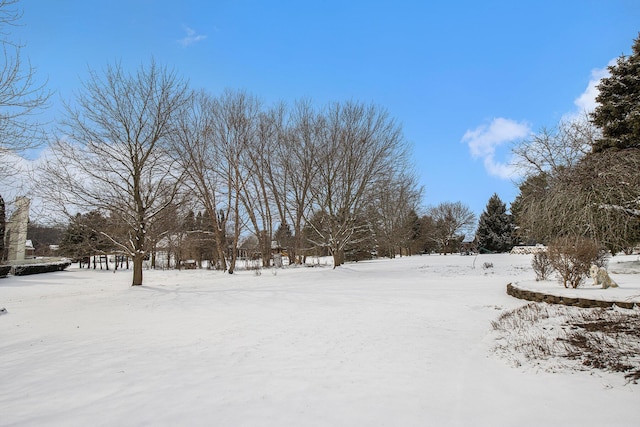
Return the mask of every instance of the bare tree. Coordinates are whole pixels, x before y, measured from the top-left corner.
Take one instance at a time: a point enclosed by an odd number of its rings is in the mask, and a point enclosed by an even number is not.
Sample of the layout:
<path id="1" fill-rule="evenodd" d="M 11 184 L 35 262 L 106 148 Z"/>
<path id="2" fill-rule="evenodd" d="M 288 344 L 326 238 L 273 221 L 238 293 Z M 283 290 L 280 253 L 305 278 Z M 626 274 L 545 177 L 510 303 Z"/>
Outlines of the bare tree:
<path id="1" fill-rule="evenodd" d="M 396 254 L 411 254 L 413 234 L 418 232 L 413 228 L 419 226 L 415 223 L 418 219 L 417 214 L 422 193 L 421 189 L 417 184 L 415 175 L 410 173 L 410 168 L 406 167 L 402 172 L 392 175 L 373 188 L 369 194 L 368 215 L 372 222 L 378 244 L 382 253 L 390 258 L 394 258 Z"/>
<path id="2" fill-rule="evenodd" d="M 247 183 L 250 175 L 245 158 L 246 154 L 251 148 L 251 141 L 255 138 L 256 128 L 256 118 L 259 112 L 259 104 L 256 98 L 243 92 L 225 91 L 220 97 L 216 99 L 213 108 L 213 141 L 219 152 L 218 175 L 224 183 L 226 190 L 226 217 L 232 227 L 231 257 L 228 269 L 229 274 L 234 274 L 237 258 L 237 251 L 244 226 L 246 210 L 243 210 L 242 199 L 247 190 Z"/>
<path id="3" fill-rule="evenodd" d="M 63 209 L 97 210 L 119 223 L 125 232 L 121 235 L 111 235 L 101 230 L 120 249 L 133 258 L 133 285 L 141 285 L 143 280 L 143 261 L 149 248 L 147 230 L 174 200 L 179 188 L 180 178 L 167 153 L 169 142 L 175 135 L 174 118 L 188 100 L 187 85 L 175 73 L 152 62 L 148 67 L 142 66 L 135 74 L 126 74 L 120 64 L 108 66 L 102 75 L 90 70 L 90 77 L 83 84 L 83 91 L 76 96 L 75 104 L 67 106 L 67 116 L 63 123 L 65 135 L 53 144 L 49 161 L 44 170 L 42 186 L 48 189 L 42 196 L 56 203 Z"/>
<path id="4" fill-rule="evenodd" d="M 0 0 L 0 40 L 5 60 L 0 70 L 0 155 L 3 159 L 9 153 L 19 153 L 37 146 L 42 140 L 39 134 L 39 123 L 33 121 L 32 117 L 42 108 L 46 106 L 50 93 L 46 88 L 46 83 L 38 83 L 36 79 L 36 70 L 24 56 L 23 51 L 24 45 L 10 39 L 10 28 L 17 25 L 22 16 L 22 12 L 16 8 L 18 0 Z"/>
<path id="5" fill-rule="evenodd" d="M 516 160 L 516 165 L 523 173 L 525 177 L 533 175 L 546 174 L 554 176 L 575 165 L 581 159 L 591 151 L 591 146 L 601 132 L 589 121 L 587 115 L 573 120 L 562 121 L 556 128 L 545 128 L 515 146 L 513 150 Z"/>
<path id="6" fill-rule="evenodd" d="M 217 242 L 218 260 L 222 269 L 227 270 L 230 274 L 234 273 L 241 233 L 244 229 L 249 209 L 254 216 L 256 195 L 247 193 L 252 163 L 250 157 L 256 135 L 256 125 L 261 106 L 257 99 L 243 92 L 226 91 L 219 97 L 213 98 L 205 93 L 198 93 L 179 120 L 179 130 L 174 149 L 174 155 L 178 156 L 181 167 L 188 178 L 187 182 L 190 188 L 198 197 L 213 222 Z M 229 264 L 226 260 L 227 243 L 226 238 L 228 231 L 231 235 Z"/>
<path id="7" fill-rule="evenodd" d="M 371 238 L 371 221 L 366 214 L 374 189 L 389 189 L 389 179 L 403 177 L 407 183 L 397 195 L 403 197 L 403 203 L 414 204 L 418 198 L 411 187 L 415 183 L 399 172 L 407 169 L 407 153 L 400 129 L 383 110 L 354 103 L 336 104 L 319 113 L 307 102 L 299 102 L 290 114 L 282 104 L 265 110 L 257 99 L 242 92 L 227 91 L 221 97 L 213 98 L 203 93 L 196 96 L 180 120 L 178 137 L 173 151 L 189 179 L 186 181 L 214 222 L 219 233 L 218 251 L 230 248 L 228 272 L 234 272 L 238 246 L 243 232 L 249 231 L 256 237 L 265 267 L 269 263 L 276 226 L 290 256 L 290 262 L 301 262 L 306 239 L 332 252 L 336 267 L 343 262 L 343 250 L 365 236 Z M 231 237 L 228 246 L 223 244 L 227 234 Z"/>
<path id="8" fill-rule="evenodd" d="M 628 250 L 640 241 L 640 180 L 637 172 L 640 165 L 640 149 L 626 149 L 624 150 L 607 150 L 589 155 L 575 166 L 554 179 L 547 178 L 548 186 L 544 191 L 523 196 L 518 215 L 519 226 L 525 228 L 539 241 L 548 242 L 559 236 L 574 236 L 587 237 L 595 240 L 615 253 L 621 250 Z"/>
<path id="9" fill-rule="evenodd" d="M 321 146 L 321 133 L 323 121 L 309 101 L 305 100 L 297 102 L 289 118 L 288 126 L 281 137 L 278 147 L 278 160 L 280 164 L 282 192 L 284 196 L 277 200 L 279 214 L 282 222 L 281 226 L 285 229 L 291 224 L 293 228 L 292 245 L 287 248 L 290 262 L 297 263 L 303 262 L 305 249 L 308 245 L 303 232 L 306 219 L 311 217 L 313 199 L 311 190 L 317 171 L 315 161 Z"/>
<path id="10" fill-rule="evenodd" d="M 594 239 L 614 252 L 628 249 L 640 240 L 640 184 L 637 171 L 640 166 L 640 152 L 637 148 L 605 150 L 600 152 L 591 152 L 591 148 L 597 139 L 600 131 L 584 117 L 582 120 L 561 124 L 558 132 L 522 145 L 515 152 L 528 165 L 526 178 L 520 186 L 520 193 L 512 205 L 512 211 L 521 237 L 542 242 L 549 242 L 560 236 L 579 236 Z"/>
<path id="11" fill-rule="evenodd" d="M 389 116 L 387 112 L 375 106 L 366 106 L 359 103 L 350 102 L 342 104 L 336 103 L 329 106 L 324 114 L 318 146 L 314 160 L 315 174 L 311 189 L 314 211 L 313 217 L 308 219 L 307 223 L 313 230 L 313 239 L 315 244 L 326 247 L 334 259 L 334 268 L 342 264 L 344 260 L 344 249 L 346 245 L 366 236 L 370 225 L 359 220 L 364 216 L 367 192 L 373 187 L 381 184 L 385 178 L 405 152 L 405 145 L 401 129 Z"/>
<path id="12" fill-rule="evenodd" d="M 518 144 L 513 148 L 516 164 L 525 177 L 520 184 L 520 193 L 512 204 L 511 209 L 517 228 L 517 233 L 522 240 L 543 242 L 559 235 L 561 225 L 566 218 L 554 218 L 559 211 L 550 208 L 550 204 L 554 205 L 558 202 L 557 191 L 561 186 L 556 185 L 562 183 L 562 178 L 588 154 L 599 132 L 585 116 L 576 120 L 560 122 L 556 128 L 543 130 Z"/>
<path id="13" fill-rule="evenodd" d="M 284 110 L 284 105 L 279 106 L 260 113 L 255 119 L 255 132 L 253 138 L 249 140 L 249 146 L 242 156 L 248 176 L 244 191 L 239 193 L 254 234 L 257 238 L 262 257 L 263 266 L 269 266 L 271 257 L 271 244 L 274 234 L 274 218 L 279 214 L 280 224 L 285 221 L 283 201 L 285 195 L 283 189 L 286 184 L 286 177 L 281 173 L 277 147 L 280 143 Z"/>
<path id="14" fill-rule="evenodd" d="M 465 205 L 461 202 L 443 202 L 436 206 L 429 209 L 428 214 L 434 222 L 436 233 L 431 237 L 438 245 L 443 253 L 450 253 L 457 249 L 456 245 L 462 241 L 466 233 L 471 232 L 475 226 L 476 220 L 475 214 Z"/>
<path id="15" fill-rule="evenodd" d="M 188 106 L 182 112 L 178 119 L 177 133 L 174 142 L 172 153 L 177 159 L 186 178 L 186 183 L 191 193 L 196 196 L 207 214 L 206 218 L 210 221 L 216 244 L 216 254 L 215 259 L 217 268 L 226 271 L 227 267 L 225 250 L 226 246 L 226 230 L 228 214 L 228 207 L 225 203 L 225 194 L 229 191 L 220 173 L 219 165 L 222 161 L 222 157 L 216 144 L 214 127 L 216 102 L 211 96 L 203 92 L 198 92 L 191 97 Z"/>
<path id="16" fill-rule="evenodd" d="M 7 210 L 11 209 L 11 200 L 18 192 L 24 194 L 22 178 L 25 171 L 22 156 L 27 150 L 38 147 L 43 142 L 42 125 L 36 116 L 45 109 L 51 94 L 46 88 L 46 80 L 40 83 L 36 77 L 36 69 L 24 54 L 25 45 L 11 37 L 12 28 L 20 25 L 22 12 L 18 7 L 18 0 L 0 0 L 0 44 L 4 60 L 0 65 L 0 184 L 0 191 L 8 191 L 12 196 L 7 197 Z"/>

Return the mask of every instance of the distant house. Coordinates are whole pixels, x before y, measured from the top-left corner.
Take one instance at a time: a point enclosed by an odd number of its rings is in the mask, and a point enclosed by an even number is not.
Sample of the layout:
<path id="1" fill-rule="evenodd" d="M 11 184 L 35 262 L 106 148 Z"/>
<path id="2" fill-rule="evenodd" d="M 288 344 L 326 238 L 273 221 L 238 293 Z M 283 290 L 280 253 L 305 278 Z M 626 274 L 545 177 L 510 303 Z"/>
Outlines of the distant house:
<path id="1" fill-rule="evenodd" d="M 242 259 L 246 260 L 248 259 L 255 260 L 260 258 L 261 254 L 259 244 L 257 237 L 252 235 L 245 238 L 240 244 L 236 250 L 238 259 Z M 233 247 L 229 245 L 228 251 L 230 257 L 233 251 Z"/>
<path id="2" fill-rule="evenodd" d="M 26 240 L 25 245 L 25 258 L 34 258 L 35 256 L 35 248 L 33 244 L 32 240 Z"/>
<path id="3" fill-rule="evenodd" d="M 460 253 L 463 255 L 470 255 L 478 253 L 478 243 L 477 239 L 474 235 L 473 237 L 465 237 L 462 241 L 460 247 Z"/>

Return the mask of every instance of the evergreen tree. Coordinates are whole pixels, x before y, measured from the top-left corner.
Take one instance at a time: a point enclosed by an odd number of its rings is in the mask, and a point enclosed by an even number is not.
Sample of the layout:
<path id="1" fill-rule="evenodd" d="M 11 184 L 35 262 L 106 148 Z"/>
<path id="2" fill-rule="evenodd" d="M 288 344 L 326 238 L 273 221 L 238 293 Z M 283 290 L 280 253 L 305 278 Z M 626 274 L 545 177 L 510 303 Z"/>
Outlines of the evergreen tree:
<path id="1" fill-rule="evenodd" d="M 195 230 L 203 230 L 203 215 L 201 211 L 199 211 L 196 216 L 195 219 Z"/>
<path id="2" fill-rule="evenodd" d="M 629 148 L 640 148 L 640 35 L 634 41 L 631 56 L 620 56 L 615 65 L 609 66 L 610 76 L 602 79 L 598 86 L 599 94 L 596 99 L 599 104 L 591 115 L 592 122 L 602 129 L 603 136 L 594 143 L 592 152 L 600 152 L 610 148 L 624 149 Z"/>
<path id="3" fill-rule="evenodd" d="M 291 229 L 289 225 L 285 222 L 282 222 L 274 235 L 274 238 L 282 248 L 288 249 L 292 244 L 293 242 L 293 237 Z"/>
<path id="4" fill-rule="evenodd" d="M 73 259 L 88 256 L 95 254 L 104 254 L 113 249 L 111 242 L 101 232 L 107 231 L 108 227 L 106 218 L 96 211 L 92 211 L 86 214 L 77 213 L 75 217 L 71 219 L 66 229 L 63 233 L 60 243 L 60 253 Z"/>
<path id="5" fill-rule="evenodd" d="M 488 202 L 485 210 L 480 217 L 478 229 L 476 235 L 479 247 L 494 252 L 505 252 L 511 249 L 513 245 L 513 227 L 511 217 L 506 211 L 506 206 L 495 192 Z"/>
<path id="6" fill-rule="evenodd" d="M 539 215 L 540 209 L 544 209 L 544 202 L 549 196 L 553 180 L 548 174 L 543 173 L 528 176 L 519 186 L 520 193 L 516 196 L 510 207 L 511 215 L 511 220 L 516 230 L 514 233 L 514 243 L 519 242 L 527 244 L 540 243 L 544 243 L 553 237 L 555 221 L 546 221 L 546 217 Z"/>
<path id="7" fill-rule="evenodd" d="M 196 228 L 196 220 L 195 215 L 193 210 L 190 210 L 186 215 L 183 221 L 182 227 L 183 231 L 194 231 Z"/>

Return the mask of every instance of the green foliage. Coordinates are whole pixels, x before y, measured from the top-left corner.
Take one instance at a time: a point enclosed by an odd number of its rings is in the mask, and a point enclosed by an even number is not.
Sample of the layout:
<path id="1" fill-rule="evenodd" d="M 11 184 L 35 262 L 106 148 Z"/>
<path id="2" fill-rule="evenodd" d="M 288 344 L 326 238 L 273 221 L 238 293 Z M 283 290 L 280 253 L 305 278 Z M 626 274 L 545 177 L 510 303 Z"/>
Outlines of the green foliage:
<path id="1" fill-rule="evenodd" d="M 102 233 L 109 231 L 106 218 L 97 211 L 92 211 L 86 214 L 82 214 L 78 213 L 70 222 L 63 234 L 60 244 L 60 254 L 75 259 L 91 255 L 97 253 L 106 253 L 111 246 L 110 242 Z"/>
<path id="2" fill-rule="evenodd" d="M 183 220 L 182 225 L 182 231 L 194 231 L 196 228 L 196 222 L 195 215 L 193 210 L 190 210 L 186 215 Z"/>
<path id="3" fill-rule="evenodd" d="M 274 238 L 282 248 L 287 248 L 291 247 L 294 243 L 293 234 L 289 225 L 285 222 L 280 224 L 280 225 L 274 235 Z"/>
<path id="4" fill-rule="evenodd" d="M 40 264 L 30 264 L 15 266 L 13 268 L 13 274 L 16 276 L 20 276 L 53 272 L 58 271 L 62 271 L 71 265 L 71 262 L 67 261 L 61 261 L 59 262 L 55 262 Z"/>
<path id="5" fill-rule="evenodd" d="M 640 36 L 634 40 L 631 56 L 619 56 L 617 63 L 609 67 L 610 76 L 602 79 L 598 86 L 599 94 L 595 100 L 600 104 L 591 115 L 593 123 L 602 129 L 603 134 L 602 138 L 598 139 L 593 146 L 593 152 L 599 152 L 612 148 L 620 149 L 631 148 L 640 148 Z"/>
<path id="6" fill-rule="evenodd" d="M 494 252 L 505 252 L 510 250 L 513 246 L 513 226 L 511 217 L 506 211 L 506 206 L 496 193 L 488 201 L 485 211 L 481 214 L 478 227 L 477 234 L 478 243 L 479 247 Z"/>

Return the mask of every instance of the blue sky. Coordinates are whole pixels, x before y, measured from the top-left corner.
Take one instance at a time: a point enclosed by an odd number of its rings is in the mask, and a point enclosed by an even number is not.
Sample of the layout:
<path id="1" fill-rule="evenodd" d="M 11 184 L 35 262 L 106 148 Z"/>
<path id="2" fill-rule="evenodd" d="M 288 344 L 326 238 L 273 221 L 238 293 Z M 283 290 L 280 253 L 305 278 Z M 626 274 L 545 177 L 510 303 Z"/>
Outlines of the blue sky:
<path id="1" fill-rule="evenodd" d="M 544 127 L 555 126 L 562 117 L 588 107 L 594 83 L 611 60 L 628 52 L 640 29 L 640 0 L 438 1 L 303 1 L 129 0 L 21 0 L 23 26 L 13 29 L 14 37 L 27 44 L 24 52 L 55 94 L 47 116 L 54 119 L 62 115 L 61 101 L 72 97 L 89 68 L 99 70 L 116 61 L 133 70 L 151 59 L 175 69 L 195 88 L 204 88 L 215 95 L 226 88 L 246 90 L 268 103 L 309 98 L 318 106 L 331 101 L 356 100 L 383 106 L 403 125 L 405 137 L 413 146 L 417 175 L 425 188 L 424 206 L 460 200 L 479 215 L 494 191 L 509 205 L 518 191 L 509 173 L 510 143 Z"/>

